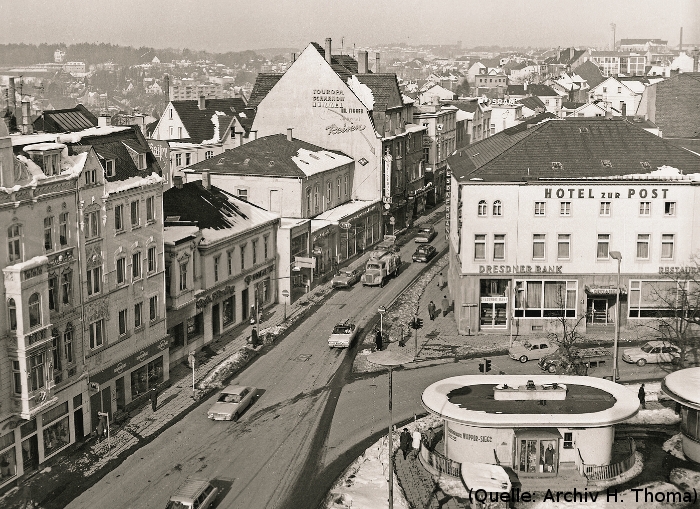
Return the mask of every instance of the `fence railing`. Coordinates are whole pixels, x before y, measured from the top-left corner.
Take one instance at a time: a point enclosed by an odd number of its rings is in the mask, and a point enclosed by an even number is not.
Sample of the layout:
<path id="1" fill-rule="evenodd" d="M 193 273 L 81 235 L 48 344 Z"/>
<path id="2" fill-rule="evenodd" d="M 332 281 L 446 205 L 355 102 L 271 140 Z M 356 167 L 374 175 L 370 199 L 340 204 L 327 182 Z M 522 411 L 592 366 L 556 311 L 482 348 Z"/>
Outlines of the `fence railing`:
<path id="1" fill-rule="evenodd" d="M 629 442 L 629 455 L 621 461 L 606 465 L 587 465 L 581 461 L 582 472 L 588 480 L 597 481 L 611 479 L 629 470 L 634 464 L 635 460 L 636 444 L 632 438 L 628 438 Z"/>
<path id="2" fill-rule="evenodd" d="M 442 473 L 452 476 L 456 478 L 460 478 L 461 467 L 461 463 L 452 460 L 439 453 L 428 448 L 425 443 L 421 443 L 421 445 L 419 453 L 424 464 L 429 466 Z"/>

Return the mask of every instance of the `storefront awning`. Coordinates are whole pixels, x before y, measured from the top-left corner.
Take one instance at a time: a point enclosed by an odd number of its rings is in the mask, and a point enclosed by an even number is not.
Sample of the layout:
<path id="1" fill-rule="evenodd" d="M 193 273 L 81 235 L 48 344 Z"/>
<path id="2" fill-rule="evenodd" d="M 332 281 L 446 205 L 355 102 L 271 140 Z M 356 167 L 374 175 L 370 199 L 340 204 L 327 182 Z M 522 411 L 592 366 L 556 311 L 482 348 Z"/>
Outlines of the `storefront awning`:
<path id="1" fill-rule="evenodd" d="M 617 287 L 598 287 L 585 285 L 585 289 L 586 293 L 590 295 L 617 295 Z M 620 286 L 620 294 L 627 294 L 627 290 L 624 286 Z"/>
<path id="2" fill-rule="evenodd" d="M 461 470 L 460 474 L 465 485 L 470 491 L 474 492 L 478 490 L 483 490 L 490 493 L 502 493 L 509 492 L 512 486 L 510 477 L 503 467 L 499 465 L 480 463 L 471 463 L 465 462 L 461 464 Z"/>
<path id="3" fill-rule="evenodd" d="M 558 429 L 551 427 L 543 427 L 541 428 L 518 428 L 514 430 L 515 434 L 517 438 L 523 438 L 552 439 L 561 439 L 562 437 Z"/>

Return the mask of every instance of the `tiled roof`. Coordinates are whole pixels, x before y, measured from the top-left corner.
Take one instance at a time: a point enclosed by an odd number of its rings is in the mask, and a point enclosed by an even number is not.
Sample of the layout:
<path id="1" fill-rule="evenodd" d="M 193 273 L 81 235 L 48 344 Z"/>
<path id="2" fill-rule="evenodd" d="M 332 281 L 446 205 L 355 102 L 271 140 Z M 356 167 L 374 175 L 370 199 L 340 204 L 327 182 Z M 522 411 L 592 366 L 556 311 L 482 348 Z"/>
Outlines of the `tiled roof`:
<path id="1" fill-rule="evenodd" d="M 181 188 L 173 187 L 163 193 L 163 207 L 164 217 L 173 216 L 179 216 L 179 223 L 195 223 L 200 229 L 223 230 L 229 230 L 233 234 L 263 223 L 274 220 L 277 216 L 241 199 L 219 188 L 213 186 L 208 190 L 204 188 L 201 181 L 196 181 L 183 184 Z M 205 239 L 208 233 L 203 232 Z"/>
<path id="2" fill-rule="evenodd" d="M 210 140 L 214 137 L 215 131 L 214 125 L 211 118 L 219 112 L 232 116 L 234 112 L 243 110 L 246 106 L 245 100 L 241 98 L 235 98 L 213 99 L 207 98 L 205 101 L 205 108 L 200 110 L 198 106 L 198 100 L 194 100 L 172 101 L 171 103 L 178 114 L 189 136 L 191 136 L 185 140 L 194 143 L 200 143 L 205 140 Z M 219 137 L 223 134 L 223 130 L 219 129 Z"/>
<path id="3" fill-rule="evenodd" d="M 675 146 L 667 141 L 646 131 L 623 119 L 587 118 L 568 118 L 561 120 L 552 120 L 541 123 L 518 133 L 502 132 L 460 150 L 448 159 L 453 175 L 460 181 L 467 182 L 474 177 L 487 181 L 513 182 L 524 179 L 600 177 L 649 172 L 665 164 L 685 172 L 694 172 L 700 163 L 700 157 Z"/>
<path id="4" fill-rule="evenodd" d="M 586 104 L 587 103 L 581 102 L 562 101 L 562 109 L 573 110 L 578 108 Z"/>
<path id="5" fill-rule="evenodd" d="M 589 87 L 593 88 L 604 81 L 606 78 L 603 77 L 598 66 L 591 61 L 588 61 L 575 68 L 575 72 L 588 83 Z"/>
<path id="6" fill-rule="evenodd" d="M 248 103 L 248 108 L 256 108 L 262 100 L 278 82 L 283 75 L 280 73 L 259 73 L 257 77 L 249 98 Z"/>
<path id="7" fill-rule="evenodd" d="M 520 123 L 513 126 L 504 130 L 505 134 L 513 135 L 517 133 L 522 132 L 546 120 L 553 119 L 558 119 L 559 117 L 553 113 L 545 111 L 536 115 L 529 117 L 523 119 Z"/>
<path id="8" fill-rule="evenodd" d="M 316 145 L 294 138 L 288 142 L 286 135 L 278 134 L 260 138 L 225 152 L 205 161 L 199 162 L 187 168 L 195 172 L 208 171 L 215 173 L 276 177 L 306 178 L 307 174 L 294 161 L 300 151 L 323 152 L 339 157 L 337 166 L 348 163 L 347 156 L 338 151 L 329 151 Z M 328 164 L 333 165 L 332 157 L 324 156 L 329 158 Z"/>
<path id="9" fill-rule="evenodd" d="M 33 122 L 34 130 L 37 132 L 62 133 L 67 132 L 75 132 L 90 128 L 98 125 L 98 119 L 80 103 L 73 108 L 57 110 L 50 110 L 46 111 Z"/>
<path id="10" fill-rule="evenodd" d="M 539 108 L 544 109 L 545 105 L 538 96 L 528 97 L 522 98 L 517 101 L 522 104 L 526 107 L 532 110 L 535 110 Z"/>
<path id="11" fill-rule="evenodd" d="M 469 101 L 447 101 L 448 104 L 455 106 L 461 110 L 466 112 L 473 113 L 478 109 L 478 100 L 471 100 Z"/>
<path id="12" fill-rule="evenodd" d="M 403 106 L 396 76 L 395 74 L 387 74 L 382 73 L 378 74 L 357 74 L 356 76 L 359 81 L 370 88 L 374 97 L 374 111 L 382 111 Z"/>
<path id="13" fill-rule="evenodd" d="M 527 89 L 521 84 L 509 84 L 506 93 L 509 95 L 523 95 L 542 96 L 546 97 L 559 95 L 550 87 L 546 85 L 533 83 L 527 85 Z"/>
<path id="14" fill-rule="evenodd" d="M 582 56 L 587 50 L 578 50 L 574 49 L 573 58 L 571 56 L 570 48 L 565 48 L 560 51 L 559 58 L 555 55 L 544 60 L 546 64 L 551 64 L 570 65 Z"/>

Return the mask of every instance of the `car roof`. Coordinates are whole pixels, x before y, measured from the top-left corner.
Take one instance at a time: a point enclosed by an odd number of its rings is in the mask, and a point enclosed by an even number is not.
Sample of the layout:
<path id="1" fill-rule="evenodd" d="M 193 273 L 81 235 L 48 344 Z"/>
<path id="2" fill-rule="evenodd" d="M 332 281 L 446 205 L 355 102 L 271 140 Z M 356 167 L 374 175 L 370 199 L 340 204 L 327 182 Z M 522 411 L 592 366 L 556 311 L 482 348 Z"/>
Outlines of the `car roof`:
<path id="1" fill-rule="evenodd" d="M 221 392 L 229 394 L 240 394 L 244 389 L 248 389 L 248 387 L 239 385 L 231 384 L 224 388 Z"/>
<path id="2" fill-rule="evenodd" d="M 420 228 L 420 231 L 429 231 L 433 229 L 433 227 L 431 226 L 425 226 Z"/>
<path id="3" fill-rule="evenodd" d="M 170 498 L 171 501 L 182 502 L 190 502 L 196 498 L 210 483 L 208 480 L 195 478 L 187 478 L 183 484 L 179 486 L 175 493 Z"/>
<path id="4" fill-rule="evenodd" d="M 674 346 L 669 343 L 669 342 L 661 340 L 652 340 L 647 342 L 650 346 Z"/>

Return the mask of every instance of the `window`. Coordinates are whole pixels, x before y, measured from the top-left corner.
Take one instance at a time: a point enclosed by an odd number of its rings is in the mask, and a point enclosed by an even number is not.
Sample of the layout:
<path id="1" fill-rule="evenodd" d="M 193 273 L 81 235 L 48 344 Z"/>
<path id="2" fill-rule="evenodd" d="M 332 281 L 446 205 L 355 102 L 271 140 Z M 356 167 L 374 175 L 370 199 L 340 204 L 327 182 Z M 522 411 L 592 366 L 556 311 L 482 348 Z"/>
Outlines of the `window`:
<path id="1" fill-rule="evenodd" d="M 222 322 L 224 327 L 230 324 L 235 321 L 235 296 L 231 296 L 223 301 L 223 305 Z"/>
<path id="2" fill-rule="evenodd" d="M 607 201 L 602 201 L 604 202 L 600 202 L 600 207 L 599 212 L 600 216 L 610 216 L 611 204 L 611 202 Z"/>
<path id="3" fill-rule="evenodd" d="M 630 289 L 628 297 L 629 307 L 629 317 L 636 318 L 654 318 L 673 317 L 679 312 L 676 303 L 681 295 L 681 291 L 685 292 L 685 282 L 662 280 L 645 281 L 635 280 L 630 280 Z"/>
<path id="4" fill-rule="evenodd" d="M 87 290 L 88 296 L 100 293 L 101 283 L 101 274 L 102 270 L 100 266 L 87 271 Z"/>
<path id="5" fill-rule="evenodd" d="M 263 240 L 263 246 L 264 250 L 263 254 L 264 256 L 264 260 L 267 260 L 269 256 L 269 240 L 268 236 L 265 236 Z"/>
<path id="6" fill-rule="evenodd" d="M 182 164 L 182 155 L 181 153 L 177 153 L 176 155 L 175 153 L 175 163 L 177 167 L 181 166 Z"/>
<path id="7" fill-rule="evenodd" d="M 144 303 L 140 302 L 134 305 L 134 328 L 136 329 L 142 326 L 143 324 L 142 318 L 143 304 Z"/>
<path id="8" fill-rule="evenodd" d="M 563 444 L 563 448 L 566 449 L 574 449 L 573 434 L 572 432 L 566 432 L 564 433 Z"/>
<path id="9" fill-rule="evenodd" d="M 130 203 L 131 215 L 131 224 L 132 228 L 139 226 L 140 222 L 140 207 L 138 201 L 134 201 Z"/>
<path id="10" fill-rule="evenodd" d="M 150 196 L 146 198 L 146 202 L 147 222 L 150 223 L 155 221 L 155 198 L 152 196 Z"/>
<path id="11" fill-rule="evenodd" d="M 106 176 L 109 177 L 113 177 L 115 174 L 115 161 L 113 160 L 106 160 L 105 163 L 105 168 Z"/>
<path id="12" fill-rule="evenodd" d="M 65 361 L 68 365 L 73 363 L 73 351 L 72 346 L 73 334 L 73 330 L 72 326 L 69 322 L 66 326 L 65 331 L 63 335 L 64 355 Z"/>
<path id="13" fill-rule="evenodd" d="M 486 234 L 475 234 L 475 249 L 474 260 L 486 260 Z"/>
<path id="14" fill-rule="evenodd" d="M 142 269 L 141 264 L 141 252 L 137 252 L 132 254 L 132 276 L 134 280 L 141 278 Z"/>
<path id="15" fill-rule="evenodd" d="M 502 214 L 502 204 L 500 200 L 496 200 L 493 204 L 493 215 L 496 216 L 501 216 Z"/>
<path id="16" fill-rule="evenodd" d="M 21 230 L 19 225 L 13 225 L 8 228 L 8 254 L 10 262 L 16 261 L 21 259 L 21 238 Z"/>
<path id="17" fill-rule="evenodd" d="M 314 211 L 317 212 L 319 211 L 319 187 L 317 183 L 314 187 Z"/>
<path id="18" fill-rule="evenodd" d="M 29 375 L 30 379 L 30 391 L 35 391 L 44 387 L 46 382 L 45 377 L 45 359 L 43 352 L 31 356 L 29 360 L 30 367 L 30 371 Z"/>
<path id="19" fill-rule="evenodd" d="M 487 214 L 487 202 L 484 200 L 480 200 L 478 204 L 478 216 L 486 216 Z"/>
<path id="20" fill-rule="evenodd" d="M 230 277 L 233 273 L 233 253 L 234 252 L 231 251 L 227 252 L 227 266 L 228 274 Z"/>
<path id="21" fill-rule="evenodd" d="M 56 311 L 58 310 L 58 277 L 54 276 L 55 277 L 49 277 L 48 282 L 48 290 L 49 306 L 49 310 Z"/>
<path id="22" fill-rule="evenodd" d="M 93 211 L 85 214 L 85 235 L 86 239 L 91 239 L 99 236 L 99 211 Z"/>
<path id="23" fill-rule="evenodd" d="M 85 184 L 87 185 L 91 185 L 96 183 L 97 181 L 97 177 L 96 170 L 92 169 L 94 170 L 85 170 L 84 175 L 85 173 Z"/>
<path id="24" fill-rule="evenodd" d="M 641 259 L 649 259 L 649 250 L 650 234 L 637 234 L 637 241 L 636 258 Z"/>
<path id="25" fill-rule="evenodd" d="M 258 242 L 257 240 L 253 240 L 252 243 L 252 263 L 254 266 L 257 262 L 257 248 Z"/>
<path id="26" fill-rule="evenodd" d="M 120 205 L 115 205 L 114 210 L 114 227 L 116 231 L 123 231 L 124 227 L 123 204 L 118 204 Z"/>
<path id="27" fill-rule="evenodd" d="M 67 212 L 59 214 L 59 242 L 61 247 L 67 246 L 68 242 L 68 213 Z"/>
<path id="28" fill-rule="evenodd" d="M 116 264 L 116 276 L 117 284 L 124 284 L 126 281 L 126 258 L 122 257 L 117 259 Z"/>
<path id="29" fill-rule="evenodd" d="M 9 325 L 11 331 L 17 330 L 17 312 L 15 300 L 11 297 L 8 301 Z"/>
<path id="30" fill-rule="evenodd" d="M 72 271 L 68 271 L 63 273 L 61 277 L 62 293 L 62 303 L 68 305 L 72 304 Z"/>
<path id="31" fill-rule="evenodd" d="M 166 263 L 165 268 L 165 292 L 167 296 L 171 295 L 171 264 Z"/>
<path id="32" fill-rule="evenodd" d="M 150 321 L 153 321 L 157 319 L 158 315 L 158 299 L 157 295 L 155 295 L 149 298 L 149 317 Z"/>
<path id="33" fill-rule="evenodd" d="M 676 212 L 676 202 L 665 202 L 664 207 L 664 214 L 667 216 L 674 216 Z"/>
<path id="34" fill-rule="evenodd" d="M 157 269 L 156 247 L 154 246 L 149 247 L 147 252 L 148 264 L 148 273 L 154 273 Z"/>
<path id="35" fill-rule="evenodd" d="M 189 166 L 191 163 L 191 153 L 187 152 L 185 155 L 185 164 Z"/>
<path id="36" fill-rule="evenodd" d="M 651 202 L 640 202 L 639 214 L 642 216 L 649 216 L 650 214 L 650 206 Z"/>
<path id="37" fill-rule="evenodd" d="M 674 234 L 662 234 L 661 259 L 673 259 L 674 255 Z"/>
<path id="38" fill-rule="evenodd" d="M 562 260 L 566 260 L 570 259 L 570 250 L 571 234 L 558 234 L 557 253 L 557 259 Z"/>
<path id="39" fill-rule="evenodd" d="M 213 158 L 214 154 L 213 151 L 209 150 L 207 151 L 205 151 L 205 159 L 208 159 Z"/>
<path id="40" fill-rule="evenodd" d="M 571 214 L 571 202 L 560 202 L 560 215 L 563 216 L 570 216 Z"/>
<path id="41" fill-rule="evenodd" d="M 545 215 L 546 207 L 546 203 L 544 202 L 535 202 L 535 216 L 543 216 Z"/>
<path id="42" fill-rule="evenodd" d="M 609 250 L 611 234 L 598 234 L 597 249 L 597 259 L 609 259 Z"/>
<path id="43" fill-rule="evenodd" d="M 246 245 L 244 244 L 240 246 L 240 260 L 241 270 L 244 270 L 245 268 L 245 249 Z"/>
<path id="44" fill-rule="evenodd" d="M 576 318 L 576 307 L 578 282 L 574 280 L 567 281 L 559 280 L 515 280 L 516 291 L 514 317 L 531 318 L 552 318 L 564 316 L 570 318 Z"/>
<path id="45" fill-rule="evenodd" d="M 617 91 L 618 93 L 622 93 L 622 88 L 620 87 L 618 87 Z"/>
<path id="46" fill-rule="evenodd" d="M 494 260 L 505 260 L 505 234 L 494 234 L 493 257 Z"/>
<path id="47" fill-rule="evenodd" d="M 29 298 L 28 303 L 29 321 L 30 329 L 41 325 L 41 306 L 40 297 L 38 293 L 33 293 Z"/>
<path id="48" fill-rule="evenodd" d="M 306 205 L 307 215 L 311 215 L 311 189 L 307 187 L 306 194 Z"/>
<path id="49" fill-rule="evenodd" d="M 340 198 L 341 192 L 341 179 L 339 178 L 337 178 L 337 186 L 336 198 Z"/>
<path id="50" fill-rule="evenodd" d="M 237 195 L 239 199 L 246 201 L 248 200 L 248 191 L 247 189 L 239 188 L 237 191 Z"/>
<path id="51" fill-rule="evenodd" d="M 19 361 L 13 359 L 12 363 L 13 379 L 13 388 L 15 394 L 22 394 L 22 387 L 21 382 L 22 378 Z"/>
<path id="52" fill-rule="evenodd" d="M 219 279 L 219 270 L 220 256 L 216 256 L 213 261 L 214 261 L 214 280 L 216 283 Z"/>
<path id="53" fill-rule="evenodd" d="M 532 256 L 533 260 L 541 260 L 545 258 L 545 246 L 546 234 L 533 234 L 533 254 Z"/>
<path id="54" fill-rule="evenodd" d="M 329 180 L 329 182 L 327 182 L 326 197 L 326 206 L 329 207 L 332 200 L 332 184 Z"/>
<path id="55" fill-rule="evenodd" d="M 187 289 L 187 270 L 188 266 L 187 262 L 185 262 L 180 264 L 180 280 L 179 287 L 181 291 Z"/>
<path id="56" fill-rule="evenodd" d="M 101 319 L 91 323 L 89 327 L 89 344 L 91 349 L 95 349 L 100 347 L 103 345 L 104 337 L 104 321 L 105 320 Z"/>
<path id="57" fill-rule="evenodd" d="M 127 311 L 128 310 L 124 309 L 119 311 L 118 317 L 119 333 L 120 336 L 126 335 L 127 331 Z"/>

